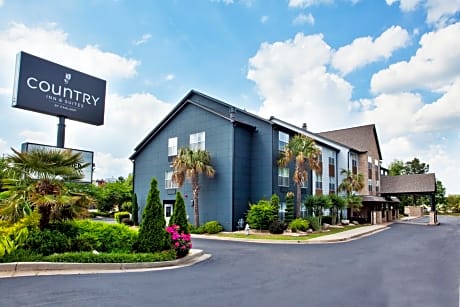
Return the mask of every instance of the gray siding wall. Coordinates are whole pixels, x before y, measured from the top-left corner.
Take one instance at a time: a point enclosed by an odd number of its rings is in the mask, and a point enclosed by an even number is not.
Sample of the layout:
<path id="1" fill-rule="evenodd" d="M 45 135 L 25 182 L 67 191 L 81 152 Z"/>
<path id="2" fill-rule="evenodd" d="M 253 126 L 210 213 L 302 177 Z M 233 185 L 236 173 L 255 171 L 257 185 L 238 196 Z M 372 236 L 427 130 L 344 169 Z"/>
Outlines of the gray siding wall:
<path id="1" fill-rule="evenodd" d="M 188 104 L 170 121 L 166 127 L 159 131 L 153 140 L 143 148 L 136 158 L 135 164 L 135 191 L 137 195 L 140 209 L 139 213 L 141 217 L 146 200 L 152 176 L 158 179 L 161 200 L 175 200 L 175 193 L 169 194 L 165 187 L 165 172 L 172 169 L 168 160 L 168 138 L 178 137 L 178 148 L 189 146 L 189 134 L 205 131 L 205 138 L 206 150 L 210 152 L 213 165 L 216 171 L 216 177 L 209 179 L 201 175 L 200 179 L 201 187 L 199 199 L 201 225 L 210 220 L 217 220 L 227 229 L 231 229 L 232 205 L 232 162 L 233 126 L 229 121 L 202 110 L 195 106 Z M 187 180 L 179 190 L 184 196 L 189 221 L 193 223 L 194 217 L 192 203 L 193 197 L 190 184 Z"/>

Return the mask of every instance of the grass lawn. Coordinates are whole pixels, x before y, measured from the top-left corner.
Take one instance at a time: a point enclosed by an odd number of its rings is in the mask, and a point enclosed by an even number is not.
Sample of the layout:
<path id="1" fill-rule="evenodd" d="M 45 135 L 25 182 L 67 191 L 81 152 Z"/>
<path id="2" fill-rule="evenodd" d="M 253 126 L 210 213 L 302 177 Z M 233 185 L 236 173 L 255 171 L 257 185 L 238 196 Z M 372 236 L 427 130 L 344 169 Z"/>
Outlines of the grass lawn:
<path id="1" fill-rule="evenodd" d="M 231 232 L 233 233 L 223 232 L 215 235 L 219 237 L 238 238 L 268 240 L 283 240 L 304 241 L 312 239 L 318 237 L 329 235 L 365 226 L 367 225 L 357 225 L 355 226 L 345 226 L 342 228 L 330 228 L 329 231 L 317 232 L 312 233 L 303 235 L 291 235 L 287 233 L 276 235 L 278 234 L 262 233 L 255 233 L 253 232 L 247 235 L 243 232 Z"/>

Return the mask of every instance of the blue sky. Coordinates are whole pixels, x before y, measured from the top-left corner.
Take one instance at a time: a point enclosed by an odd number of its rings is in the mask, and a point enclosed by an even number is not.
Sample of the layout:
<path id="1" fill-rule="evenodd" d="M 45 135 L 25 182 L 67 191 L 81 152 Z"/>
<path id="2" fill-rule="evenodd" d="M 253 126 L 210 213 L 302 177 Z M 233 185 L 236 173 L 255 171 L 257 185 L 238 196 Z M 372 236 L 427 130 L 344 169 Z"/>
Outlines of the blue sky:
<path id="1" fill-rule="evenodd" d="M 110 0 L 64 1 L 0 0 L 0 153 L 10 153 L 9 147 L 17 148 L 25 141 L 55 145 L 58 119 L 54 117 L 12 108 L 11 103 L 15 56 L 21 50 L 107 80 L 108 84 L 105 125 L 100 127 L 66 120 L 66 146 L 94 151 L 96 167 L 94 178 L 125 176 L 133 169 L 128 157 L 139 142 L 189 90 L 194 89 L 267 118 L 272 115 L 299 126 L 306 122 L 310 131 L 317 132 L 371 123 L 376 124 L 385 166 L 395 159 L 406 161 L 416 157 L 430 164 L 430 168 L 447 188 L 447 193 L 460 194 L 460 182 L 457 178 L 460 167 L 460 38 L 460 0 L 246 0 L 144 1 Z"/>

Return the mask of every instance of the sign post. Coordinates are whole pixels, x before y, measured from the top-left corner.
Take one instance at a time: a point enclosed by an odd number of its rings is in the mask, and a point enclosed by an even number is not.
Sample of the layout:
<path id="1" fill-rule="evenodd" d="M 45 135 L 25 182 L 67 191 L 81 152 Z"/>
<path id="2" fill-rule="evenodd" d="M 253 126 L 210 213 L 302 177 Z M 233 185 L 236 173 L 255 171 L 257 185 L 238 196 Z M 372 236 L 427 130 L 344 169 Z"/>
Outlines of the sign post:
<path id="1" fill-rule="evenodd" d="M 65 136 L 65 117 L 63 116 L 59 116 L 58 130 L 57 133 L 57 147 L 60 148 L 64 148 Z"/>

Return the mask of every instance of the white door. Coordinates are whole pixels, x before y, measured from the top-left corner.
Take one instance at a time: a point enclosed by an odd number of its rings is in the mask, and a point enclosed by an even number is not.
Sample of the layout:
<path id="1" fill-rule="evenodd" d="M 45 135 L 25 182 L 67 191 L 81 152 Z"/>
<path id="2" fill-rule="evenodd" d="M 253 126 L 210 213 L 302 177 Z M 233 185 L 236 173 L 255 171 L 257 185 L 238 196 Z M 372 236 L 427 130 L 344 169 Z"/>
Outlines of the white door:
<path id="1" fill-rule="evenodd" d="M 164 215 L 166 223 L 166 225 L 169 225 L 169 222 L 173 212 L 173 205 L 171 204 L 165 204 L 164 207 Z"/>

